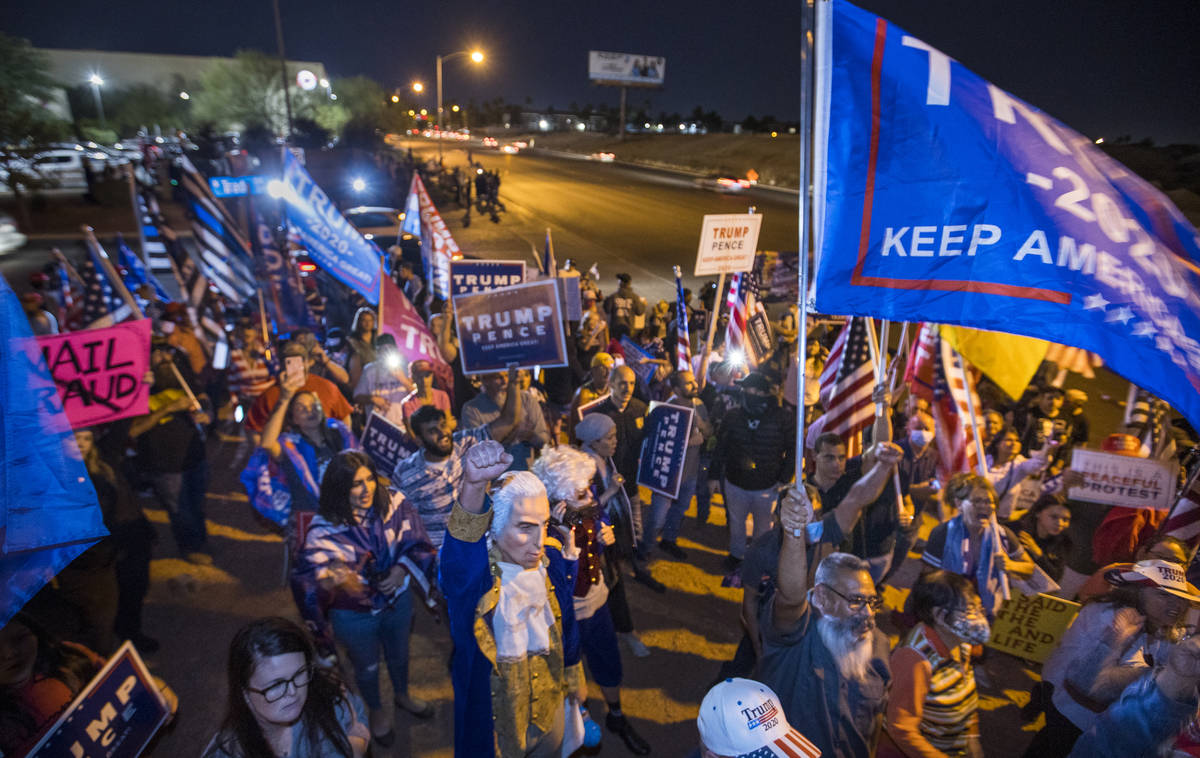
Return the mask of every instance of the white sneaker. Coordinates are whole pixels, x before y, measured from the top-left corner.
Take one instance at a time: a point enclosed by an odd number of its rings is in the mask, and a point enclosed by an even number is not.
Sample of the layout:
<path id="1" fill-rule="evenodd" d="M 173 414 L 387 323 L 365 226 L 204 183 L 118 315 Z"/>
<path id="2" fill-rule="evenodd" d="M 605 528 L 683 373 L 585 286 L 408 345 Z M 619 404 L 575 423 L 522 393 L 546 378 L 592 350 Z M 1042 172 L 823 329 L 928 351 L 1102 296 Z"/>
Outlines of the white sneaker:
<path id="1" fill-rule="evenodd" d="M 635 657 L 643 658 L 650 656 L 650 651 L 635 633 L 631 632 L 629 633 L 619 633 L 619 637 L 626 645 Z"/>

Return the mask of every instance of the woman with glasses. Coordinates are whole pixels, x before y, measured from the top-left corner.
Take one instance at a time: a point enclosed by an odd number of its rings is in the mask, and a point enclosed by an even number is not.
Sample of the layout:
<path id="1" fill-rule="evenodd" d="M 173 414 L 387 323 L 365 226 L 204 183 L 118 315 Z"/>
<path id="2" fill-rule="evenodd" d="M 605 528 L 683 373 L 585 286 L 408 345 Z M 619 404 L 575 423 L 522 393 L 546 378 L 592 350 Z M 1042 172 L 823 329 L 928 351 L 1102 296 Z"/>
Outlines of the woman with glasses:
<path id="1" fill-rule="evenodd" d="M 951 512 L 958 510 L 958 515 L 932 529 L 923 554 L 924 571 L 941 570 L 974 579 L 987 617 L 992 619 L 1004 597 L 1003 586 L 1013 579 L 1026 579 L 1034 575 L 1035 565 L 1011 530 L 998 524 L 995 517 L 997 501 L 994 487 L 985 477 L 972 473 L 959 473 L 951 477 L 943 493 L 943 502 Z"/>
<path id="2" fill-rule="evenodd" d="M 985 643 L 990 635 L 990 627 L 980 599 L 971 581 L 964 577 L 942 571 L 936 571 L 923 577 L 913 589 L 910 602 L 918 623 L 890 656 L 892 679 L 883 732 L 877 755 L 881 758 L 942 758 L 950 756 L 982 756 L 977 716 L 978 704 L 975 679 L 971 661 L 971 647 Z"/>
<path id="3" fill-rule="evenodd" d="M 293 572 L 293 592 L 304 617 L 316 634 L 323 655 L 332 655 L 334 638 L 346 648 L 358 689 L 369 710 L 368 720 L 373 739 L 386 749 L 394 739 L 391 717 L 382 705 L 379 682 L 380 649 L 387 663 L 396 707 L 423 719 L 433 716 L 433 705 L 408 694 L 409 643 L 413 614 L 412 584 L 429 599 L 435 555 L 419 515 L 401 492 L 390 495 L 379 481 L 372 458 L 360 451 L 341 451 L 330 462 L 321 483 L 319 509 L 308 530 Z"/>
<path id="4" fill-rule="evenodd" d="M 241 628 L 231 642 L 227 664 L 228 702 L 223 726 L 204 751 L 204 758 L 323 758 L 327 757 L 360 758 L 366 753 L 368 734 L 360 700 L 345 689 L 333 670 L 319 667 L 315 647 L 307 633 L 293 622 L 278 617 L 259 619 Z"/>

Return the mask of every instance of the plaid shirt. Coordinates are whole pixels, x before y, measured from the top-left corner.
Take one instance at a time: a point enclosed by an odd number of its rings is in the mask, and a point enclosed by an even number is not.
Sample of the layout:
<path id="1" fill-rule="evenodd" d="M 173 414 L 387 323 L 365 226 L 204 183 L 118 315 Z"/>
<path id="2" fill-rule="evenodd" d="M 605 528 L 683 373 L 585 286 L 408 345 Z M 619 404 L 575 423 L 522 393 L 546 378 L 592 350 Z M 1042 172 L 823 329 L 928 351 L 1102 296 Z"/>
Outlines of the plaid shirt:
<path id="1" fill-rule="evenodd" d="M 457 430 L 453 436 L 454 451 L 442 467 L 432 465 L 425 460 L 423 450 L 419 450 L 397 464 L 391 478 L 393 487 L 399 490 L 416 506 L 432 544 L 439 550 L 443 542 L 449 517 L 453 504 L 458 499 L 463 473 L 463 458 L 472 445 L 490 438 L 489 426 Z"/>

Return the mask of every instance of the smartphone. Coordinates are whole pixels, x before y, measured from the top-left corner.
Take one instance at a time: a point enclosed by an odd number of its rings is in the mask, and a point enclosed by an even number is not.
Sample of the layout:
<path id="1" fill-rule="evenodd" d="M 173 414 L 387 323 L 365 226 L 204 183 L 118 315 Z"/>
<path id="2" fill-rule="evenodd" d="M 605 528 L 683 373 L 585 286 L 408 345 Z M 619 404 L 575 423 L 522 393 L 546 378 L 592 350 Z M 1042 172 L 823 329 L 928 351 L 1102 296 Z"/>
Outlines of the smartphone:
<path id="1" fill-rule="evenodd" d="M 213 358 L 213 368 L 216 370 L 222 370 L 226 369 L 228 365 L 229 351 L 228 343 L 225 341 L 220 341 L 216 343 Z"/>
<path id="2" fill-rule="evenodd" d="M 285 373 L 289 382 L 303 382 L 305 375 L 305 360 L 303 356 L 287 356 L 285 359 Z"/>

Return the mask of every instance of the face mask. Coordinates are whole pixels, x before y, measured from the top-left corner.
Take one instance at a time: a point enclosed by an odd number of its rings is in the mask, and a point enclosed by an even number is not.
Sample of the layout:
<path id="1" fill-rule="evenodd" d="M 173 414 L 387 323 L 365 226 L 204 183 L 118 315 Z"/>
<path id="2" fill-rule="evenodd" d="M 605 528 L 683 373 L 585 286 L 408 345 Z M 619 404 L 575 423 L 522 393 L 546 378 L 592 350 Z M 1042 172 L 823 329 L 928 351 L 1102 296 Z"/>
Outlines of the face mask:
<path id="1" fill-rule="evenodd" d="M 747 395 L 743 395 L 742 400 L 742 404 L 747 414 L 754 417 L 758 417 L 764 415 L 768 408 L 768 398 Z"/>
<path id="2" fill-rule="evenodd" d="M 934 433 L 927 430 L 922 429 L 920 430 L 914 430 L 909 433 L 909 438 L 914 447 L 923 447 L 930 443 L 934 437 Z"/>
<path id="3" fill-rule="evenodd" d="M 990 639 L 990 626 L 985 616 L 972 614 L 968 616 L 960 612 L 956 612 L 948 615 L 943 623 L 950 631 L 971 645 L 982 645 Z"/>

